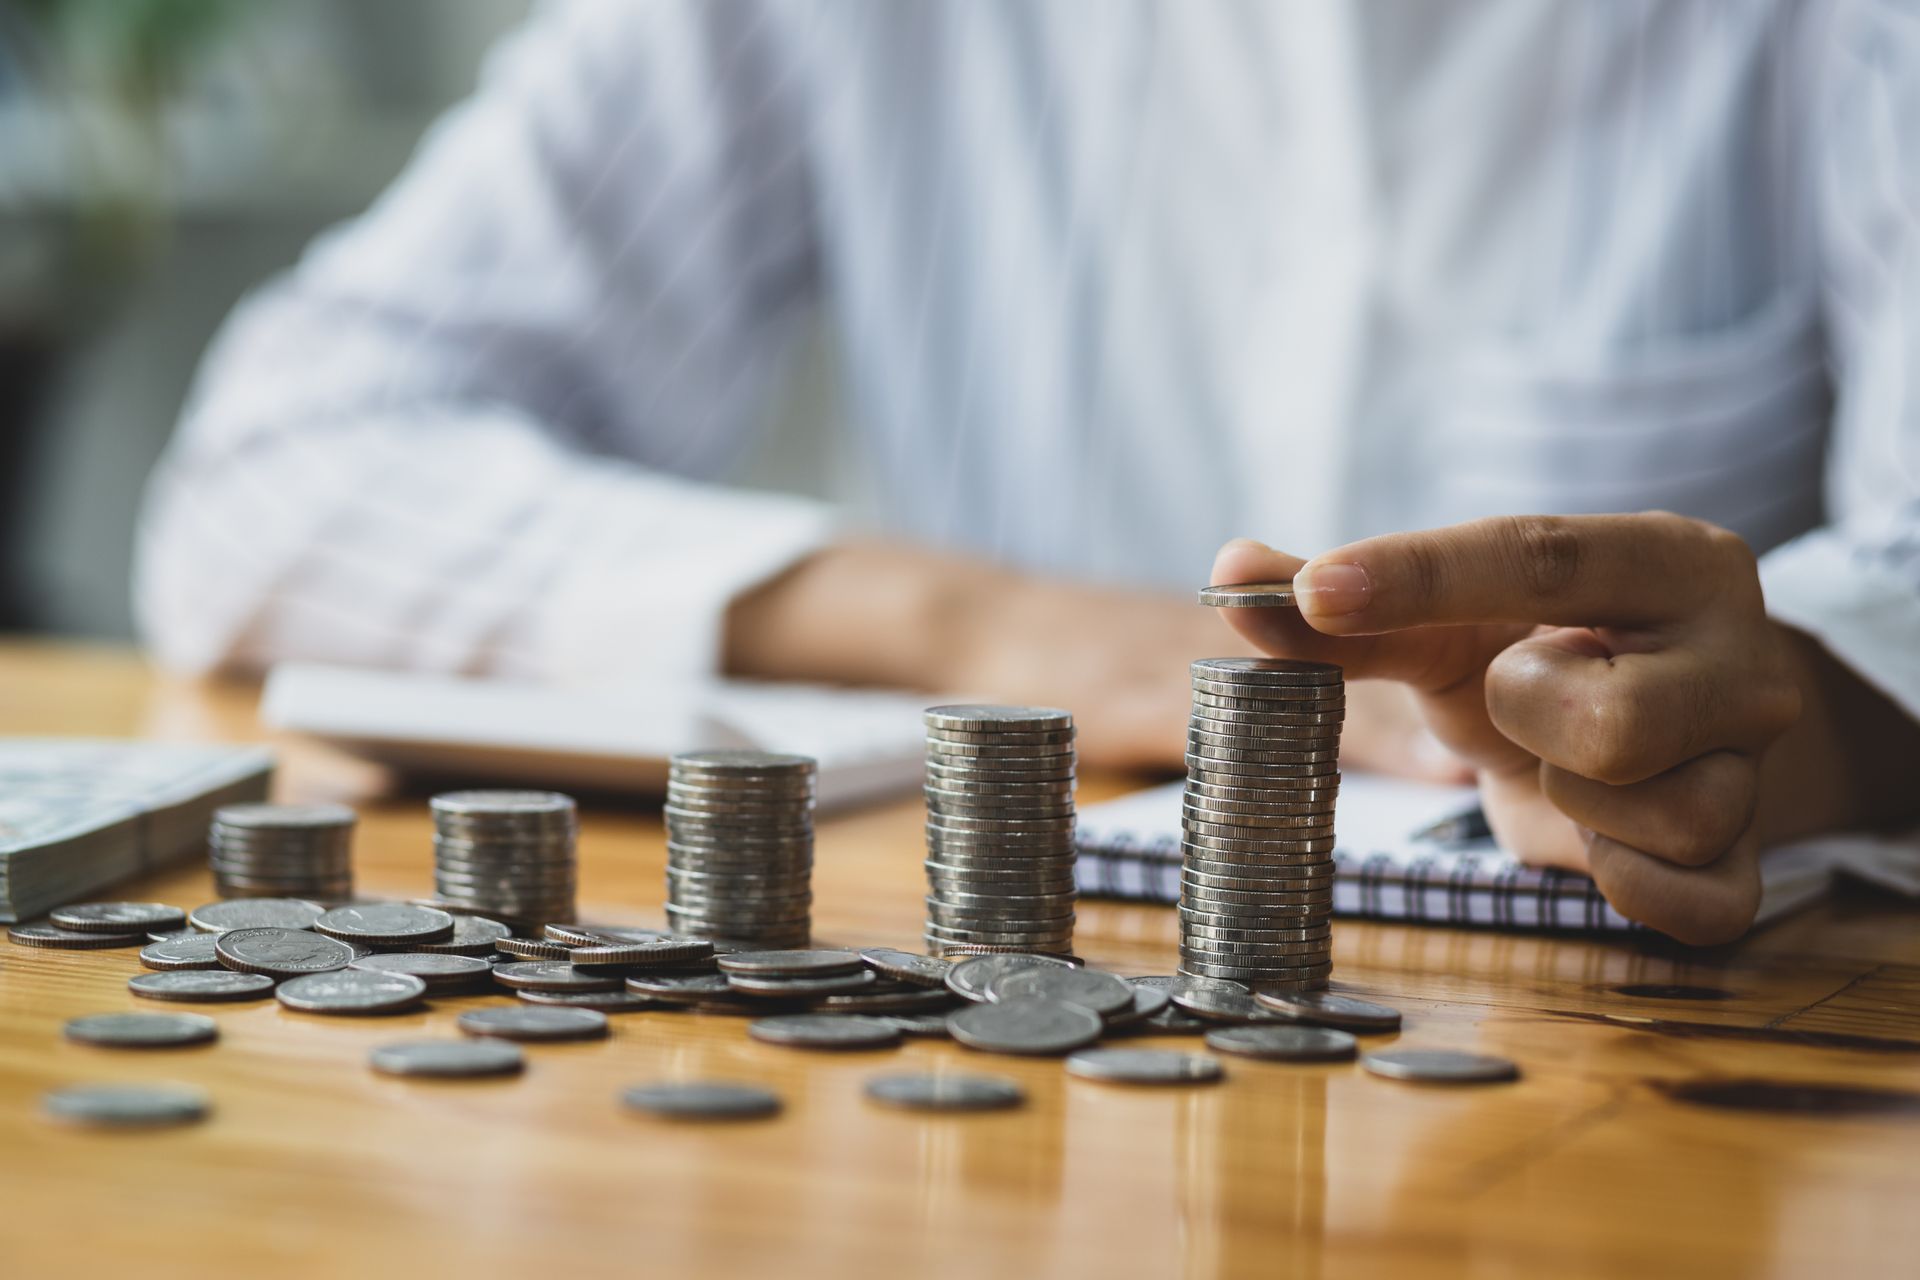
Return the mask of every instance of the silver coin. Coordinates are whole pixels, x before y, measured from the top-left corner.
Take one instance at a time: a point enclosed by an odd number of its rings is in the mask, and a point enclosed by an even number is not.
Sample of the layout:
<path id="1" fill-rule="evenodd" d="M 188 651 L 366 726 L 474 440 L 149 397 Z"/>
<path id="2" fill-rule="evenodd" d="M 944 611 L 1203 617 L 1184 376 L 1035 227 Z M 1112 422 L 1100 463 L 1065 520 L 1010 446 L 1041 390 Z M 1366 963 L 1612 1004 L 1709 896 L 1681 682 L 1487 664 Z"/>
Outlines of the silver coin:
<path id="1" fill-rule="evenodd" d="M 392 1043 L 375 1048 L 369 1055 L 369 1065 L 380 1074 L 418 1078 L 467 1079 L 518 1075 L 525 1067 L 524 1053 L 515 1045 L 502 1040 L 443 1040 Z"/>
<path id="2" fill-rule="evenodd" d="M 494 967 L 486 960 L 474 957 L 426 952 L 396 952 L 361 957 L 350 964 L 349 969 L 369 972 L 406 974 L 420 979 L 432 991 L 463 988 L 489 979 Z"/>
<path id="3" fill-rule="evenodd" d="M 1200 659 L 1190 662 L 1190 671 L 1194 676 L 1261 684 L 1340 684 L 1344 682 L 1343 668 L 1335 664 L 1286 659 L 1233 657 Z"/>
<path id="4" fill-rule="evenodd" d="M 802 977 L 752 973 L 729 973 L 725 975 L 732 989 L 751 996 L 804 999 L 854 993 L 877 983 L 876 975 L 870 970 L 862 969 L 851 973 L 838 973 Z"/>
<path id="5" fill-rule="evenodd" d="M 212 1019 L 198 1014 L 158 1013 L 107 1013 L 79 1017 L 69 1020 L 62 1029 L 67 1040 L 102 1047 L 143 1049 L 184 1047 L 212 1042 L 218 1035 L 218 1026 Z"/>
<path id="6" fill-rule="evenodd" d="M 863 965 L 859 953 L 847 950 L 785 950 L 780 951 L 740 952 L 721 957 L 717 963 L 723 972 L 730 973 L 797 977 L 802 976 L 818 976 L 859 971 Z"/>
<path id="7" fill-rule="evenodd" d="M 1360 1064 L 1372 1074 L 1387 1078 L 1428 1083 L 1467 1084 L 1503 1082 L 1518 1079 L 1520 1074 L 1518 1066 L 1509 1060 L 1495 1056 L 1443 1050 L 1392 1049 L 1366 1054 Z"/>
<path id="8" fill-rule="evenodd" d="M 344 942 L 302 929 L 278 927 L 240 927 L 221 932 L 216 939 L 216 953 L 223 966 L 241 972 L 261 973 L 276 977 L 292 977 L 343 969 L 359 955 L 354 947 Z"/>
<path id="9" fill-rule="evenodd" d="M 221 968 L 215 945 L 219 935 L 193 932 L 184 935 L 153 942 L 141 950 L 138 957 L 141 964 L 149 969 L 166 971 L 189 970 L 209 970 Z"/>
<path id="10" fill-rule="evenodd" d="M 860 953 L 862 961 L 883 976 L 924 987 L 943 987 L 953 964 L 947 960 L 891 948 L 868 948 Z"/>
<path id="11" fill-rule="evenodd" d="M 1218 1023 L 1248 1024 L 1287 1021 L 1279 1015 L 1258 1004 L 1249 989 L 1243 986 L 1233 990 L 1212 986 L 1189 985 L 1170 990 L 1169 994 L 1174 1004 L 1194 1015 Z"/>
<path id="12" fill-rule="evenodd" d="M 158 929 L 177 929 L 185 925 L 185 912 L 163 903 L 145 902 L 99 902 L 58 907 L 49 913 L 49 919 L 55 926 L 80 932 L 114 934 L 143 933 Z"/>
<path id="13" fill-rule="evenodd" d="M 451 937 L 454 930 L 454 918 L 444 911 L 397 902 L 339 906 L 317 918 L 313 926 L 316 931 L 331 937 L 380 945 L 395 945 L 439 941 Z"/>
<path id="14" fill-rule="evenodd" d="M 1029 968 L 1066 966 L 1070 963 L 1052 955 L 1022 953 L 977 956 L 953 965 L 946 976 L 945 984 L 952 993 L 970 1001 L 983 1003 L 991 1000 L 988 991 L 993 982 L 1002 975 Z"/>
<path id="15" fill-rule="evenodd" d="M 971 1005 L 948 1016 L 948 1029 L 953 1038 L 968 1047 L 991 1052 L 1024 1055 L 1057 1055 L 1081 1048 L 1097 1040 L 1104 1026 L 1101 1016 L 1083 1006 L 1037 996 Z"/>
<path id="16" fill-rule="evenodd" d="M 1391 1008 L 1328 992 L 1277 992 L 1257 991 L 1256 998 L 1263 1005 L 1298 1022 L 1361 1032 L 1385 1032 L 1399 1029 L 1402 1024 L 1402 1014 Z"/>
<path id="17" fill-rule="evenodd" d="M 651 972 L 627 977 L 623 988 L 631 993 L 670 1004 L 693 1004 L 704 1000 L 728 998 L 734 993 L 725 975 L 714 973 L 678 974 Z"/>
<path id="18" fill-rule="evenodd" d="M 818 1006 L 821 1011 L 839 1013 L 904 1013 L 947 1010 L 954 1002 L 954 997 L 943 987 L 921 987 L 887 981 L 878 981 L 872 985 L 881 989 L 826 996 Z"/>
<path id="19" fill-rule="evenodd" d="M 202 931 L 218 933 L 238 929 L 271 928 L 286 930 L 309 930 L 326 909 L 318 903 L 302 899 L 251 898 L 210 903 L 194 909 L 189 915 L 189 924 Z"/>
<path id="20" fill-rule="evenodd" d="M 1216 1028 L 1207 1032 L 1205 1039 L 1208 1046 L 1221 1052 L 1275 1061 L 1345 1061 L 1356 1057 L 1357 1043 L 1351 1033 L 1333 1029 L 1295 1025 L 1239 1025 Z"/>
<path id="21" fill-rule="evenodd" d="M 581 972 L 568 961 L 536 960 L 494 965 L 492 972 L 493 980 L 508 988 L 547 991 L 613 991 L 622 990 L 622 977 Z"/>
<path id="22" fill-rule="evenodd" d="M 605 1014 L 638 1012 L 666 1008 L 664 1003 L 625 991 L 560 992 L 527 990 L 518 990 L 515 998 L 530 1004 L 591 1009 Z"/>
<path id="23" fill-rule="evenodd" d="M 426 983 L 410 974 L 373 972 L 352 969 L 295 978 L 282 983 L 274 994 L 283 1007 L 301 1012 L 347 1015 L 384 1014 L 408 1009 L 419 1003 L 426 993 Z"/>
<path id="24" fill-rule="evenodd" d="M 496 940 L 493 946 L 493 953 L 529 960 L 569 961 L 574 948 L 570 945 L 544 939 L 505 937 Z"/>
<path id="25" fill-rule="evenodd" d="M 262 974 L 237 973 L 216 969 L 190 969 L 140 974 L 128 980 L 128 988 L 134 995 L 151 999 L 186 1002 L 218 1002 L 241 1001 L 262 998 L 271 993 L 274 987 L 274 979 Z"/>
<path id="26" fill-rule="evenodd" d="M 1292 580 L 1266 582 L 1210 585 L 1200 590 L 1197 601 L 1202 605 L 1216 607 L 1296 607 L 1297 603 Z"/>
<path id="27" fill-rule="evenodd" d="M 628 1108 L 659 1117 L 677 1120 L 740 1120 L 766 1118 L 777 1115 L 783 1106 L 778 1095 L 759 1086 L 714 1081 L 656 1083 L 634 1086 L 622 1091 L 621 1100 Z"/>
<path id="28" fill-rule="evenodd" d="M 948 1034 L 946 1012 L 925 1012 L 875 1015 L 878 1020 L 896 1028 L 907 1038 L 945 1038 Z"/>
<path id="29" fill-rule="evenodd" d="M 1183 955 L 1181 969 L 1193 975 L 1256 983 L 1275 990 L 1324 990 L 1330 965 L 1322 964 L 1306 970 L 1261 967 L 1240 963 L 1215 962 Z"/>
<path id="30" fill-rule="evenodd" d="M 33 922 L 10 926 L 7 940 L 16 945 L 48 949 L 93 950 L 110 949 L 143 945 L 147 941 L 145 933 L 93 933 L 67 929 L 47 923 Z"/>
<path id="31" fill-rule="evenodd" d="M 574 965 L 585 968 L 608 967 L 630 968 L 643 967 L 674 967 L 713 958 L 716 952 L 711 941 L 692 938 L 664 937 L 646 942 L 608 942 L 598 945 L 573 948 L 569 958 Z"/>
<path id="32" fill-rule="evenodd" d="M 897 1028 L 873 1018 L 815 1013 L 797 1014 L 757 1018 L 748 1027 L 749 1036 L 761 1042 L 786 1046 L 842 1050 L 887 1047 L 898 1043 L 902 1035 Z"/>
<path id="33" fill-rule="evenodd" d="M 576 812 L 576 804 L 570 797 L 554 792 L 526 790 L 467 790 L 444 793 L 432 797 L 430 807 L 436 815 L 479 817 L 566 816 Z"/>
<path id="34" fill-rule="evenodd" d="M 570 948 L 615 945 L 673 940 L 677 936 L 665 931 L 638 927 L 573 924 L 556 924 L 546 926 L 543 932 L 545 939 Z"/>
<path id="35" fill-rule="evenodd" d="M 1001 1077 L 968 1075 L 904 1074 L 875 1077 L 864 1086 L 865 1096 L 874 1103 L 896 1109 L 938 1112 L 972 1112 L 1009 1109 L 1022 1106 L 1026 1095 L 1016 1082 Z"/>
<path id="36" fill-rule="evenodd" d="M 354 825 L 356 813 L 345 805 L 328 803 L 310 804 L 283 804 L 250 802 L 225 805 L 214 810 L 212 817 L 213 822 L 230 827 L 281 830 L 304 828 L 324 830 Z"/>
<path id="37" fill-rule="evenodd" d="M 1230 861 L 1200 857 L 1190 853 L 1182 862 L 1182 880 L 1199 886 L 1253 892 L 1303 892 L 1331 886 L 1336 872 L 1335 860 L 1317 854 L 1305 862 L 1260 862 L 1252 858 Z"/>
<path id="38" fill-rule="evenodd" d="M 728 777 L 760 775 L 785 776 L 816 773 L 816 762 L 812 757 L 796 754 L 749 750 L 722 749 L 677 753 L 669 759 L 670 770 L 676 775 L 685 777 L 714 775 Z"/>
<path id="39" fill-rule="evenodd" d="M 496 942 L 511 936 L 511 930 L 503 923 L 483 916 L 459 915 L 454 918 L 454 930 L 446 939 L 417 944 L 421 952 L 484 957 L 492 954 Z"/>
<path id="40" fill-rule="evenodd" d="M 989 999 L 996 1002 L 1029 998 L 1050 999 L 1079 1005 L 1105 1017 L 1127 1010 L 1133 1003 L 1133 990 L 1125 981 L 1111 974 L 1083 968 L 1043 965 L 1003 973 L 994 978 L 986 988 Z"/>
<path id="41" fill-rule="evenodd" d="M 608 1034 L 609 1024 L 605 1014 L 591 1009 L 515 1004 L 471 1010 L 460 1015 L 456 1024 L 463 1034 L 527 1042 L 564 1041 L 603 1038 Z"/>
<path id="42" fill-rule="evenodd" d="M 153 1083 L 123 1084 L 99 1083 L 69 1086 L 47 1093 L 42 1100 L 42 1113 L 58 1122 L 93 1128 L 120 1129 L 147 1129 L 192 1124 L 207 1118 L 211 1105 L 204 1091 L 180 1085 Z"/>
<path id="43" fill-rule="evenodd" d="M 927 708 L 924 714 L 924 722 L 929 729 L 981 732 L 988 731 L 1038 731 L 1072 728 L 1073 720 L 1070 712 L 1059 708 L 985 704 L 943 704 Z"/>
<path id="44" fill-rule="evenodd" d="M 1217 1081 L 1224 1075 L 1218 1059 L 1171 1050 L 1116 1048 L 1094 1048 L 1081 1050 L 1070 1055 L 1065 1064 L 1068 1073 L 1077 1077 L 1104 1082 L 1155 1085 L 1209 1083 Z"/>
<path id="45" fill-rule="evenodd" d="M 1146 1022 L 1170 1007 L 1170 996 L 1163 986 L 1144 984 L 1136 980 L 1127 980 L 1132 997 L 1130 1005 L 1126 1008 L 1106 1016 L 1107 1027 L 1111 1030 L 1137 1026 Z"/>

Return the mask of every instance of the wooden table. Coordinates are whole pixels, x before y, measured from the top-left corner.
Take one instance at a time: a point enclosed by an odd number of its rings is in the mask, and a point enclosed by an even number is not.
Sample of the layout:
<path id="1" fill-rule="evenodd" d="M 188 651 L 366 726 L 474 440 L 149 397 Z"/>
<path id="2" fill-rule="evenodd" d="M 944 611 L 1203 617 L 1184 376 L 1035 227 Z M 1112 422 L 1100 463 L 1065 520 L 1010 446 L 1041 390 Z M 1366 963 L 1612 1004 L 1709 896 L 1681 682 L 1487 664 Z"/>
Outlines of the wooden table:
<path id="1" fill-rule="evenodd" d="M 263 1005 L 209 1007 L 223 1032 L 217 1046 L 154 1055 L 64 1044 L 61 1022 L 83 1012 L 132 1009 L 133 955 L 0 948 L 0 1273 L 24 1279 L 55 1275 L 676 1276 L 1142 1276 L 1915 1274 L 1920 1267 L 1920 911 L 1851 896 L 1712 955 L 1610 941 L 1345 923 L 1337 929 L 1336 986 L 1404 1009 L 1402 1044 L 1492 1050 L 1523 1065 L 1520 1083 L 1463 1090 L 1389 1083 L 1350 1065 L 1297 1067 L 1230 1060 L 1223 1085 L 1155 1092 L 1069 1080 L 1057 1062 L 988 1057 L 930 1040 L 883 1052 L 829 1055 L 757 1045 L 736 1018 L 649 1013 L 617 1017 L 611 1041 L 532 1048 L 524 1079 L 475 1085 L 402 1082 L 367 1070 L 367 1050 L 395 1037 L 451 1036 L 460 1000 L 391 1020 L 324 1020 Z M 123 652 L 0 645 L 0 732 L 256 738 L 251 689 L 161 682 Z M 916 946 L 920 912 L 919 807 L 908 801 L 821 824 L 816 923 L 824 942 Z M 193 1081 L 212 1093 L 218 1110 L 204 1126 L 151 1135 L 72 1132 L 38 1116 L 39 1095 L 66 1082 L 112 1079 Z M 663 834 L 655 811 L 591 811 L 582 838 L 583 903 L 595 919 L 661 921 Z M 788 1102 L 779 1121 L 739 1127 L 677 1127 L 625 1114 L 614 1099 L 628 1082 L 699 1076 L 766 1082 Z M 870 1075 L 912 1069 L 987 1070 L 1020 1080 L 1032 1102 L 1014 1113 L 928 1118 L 874 1109 L 860 1094 Z M 357 866 L 365 892 L 412 896 L 428 888 L 430 821 L 420 797 L 365 803 Z M 1078 950 L 1123 974 L 1171 971 L 1176 927 L 1169 909 L 1093 902 L 1082 906 Z M 380 781 L 291 743 L 279 790 L 306 799 Z M 212 897 L 208 875 L 197 866 L 159 875 L 124 892 L 190 906 Z"/>

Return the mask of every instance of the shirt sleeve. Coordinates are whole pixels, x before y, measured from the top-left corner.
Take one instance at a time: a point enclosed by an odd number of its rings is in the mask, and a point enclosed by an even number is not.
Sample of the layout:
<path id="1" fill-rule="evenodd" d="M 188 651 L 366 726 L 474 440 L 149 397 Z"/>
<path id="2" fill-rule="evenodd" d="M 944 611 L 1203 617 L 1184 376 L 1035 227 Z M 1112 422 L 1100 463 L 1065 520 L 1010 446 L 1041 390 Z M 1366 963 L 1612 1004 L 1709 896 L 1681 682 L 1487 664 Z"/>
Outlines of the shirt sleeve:
<path id="1" fill-rule="evenodd" d="M 711 483 L 755 429 L 817 279 L 805 144 L 807 37 L 772 0 L 591 0 L 548 6 L 491 57 L 476 95 L 437 124 L 404 174 L 363 217 L 319 240 L 292 272 L 241 305 L 208 356 L 177 435 L 150 484 L 139 541 L 135 605 L 148 641 L 163 663 L 189 671 L 296 658 L 558 678 L 643 668 L 658 676 L 701 675 L 716 665 L 721 620 L 729 601 L 832 537 L 834 514 L 819 504 Z"/>
<path id="2" fill-rule="evenodd" d="M 1776 617 L 1817 637 L 1838 658 L 1911 714 L 1920 718 L 1920 20 L 1907 5 L 1879 0 L 1842 0 L 1834 9 L 1813 86 L 1813 164 L 1826 325 L 1829 332 L 1836 389 L 1827 481 L 1828 524 L 1770 553 L 1761 566 L 1769 607 Z"/>

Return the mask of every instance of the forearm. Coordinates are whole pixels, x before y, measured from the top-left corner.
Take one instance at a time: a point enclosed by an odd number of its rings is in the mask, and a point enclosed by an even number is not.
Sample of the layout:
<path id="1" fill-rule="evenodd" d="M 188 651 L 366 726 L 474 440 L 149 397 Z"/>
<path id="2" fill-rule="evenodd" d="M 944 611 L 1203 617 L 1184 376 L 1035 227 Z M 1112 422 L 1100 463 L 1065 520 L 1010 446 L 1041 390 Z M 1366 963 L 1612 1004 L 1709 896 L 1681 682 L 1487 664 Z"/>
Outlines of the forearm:
<path id="1" fill-rule="evenodd" d="M 1827 831 L 1884 827 L 1920 818 L 1920 724 L 1802 632 L 1783 627 L 1794 656 L 1804 702 L 1800 720 L 1776 743 L 1763 762 L 1761 796 L 1754 826 L 1765 846 Z"/>

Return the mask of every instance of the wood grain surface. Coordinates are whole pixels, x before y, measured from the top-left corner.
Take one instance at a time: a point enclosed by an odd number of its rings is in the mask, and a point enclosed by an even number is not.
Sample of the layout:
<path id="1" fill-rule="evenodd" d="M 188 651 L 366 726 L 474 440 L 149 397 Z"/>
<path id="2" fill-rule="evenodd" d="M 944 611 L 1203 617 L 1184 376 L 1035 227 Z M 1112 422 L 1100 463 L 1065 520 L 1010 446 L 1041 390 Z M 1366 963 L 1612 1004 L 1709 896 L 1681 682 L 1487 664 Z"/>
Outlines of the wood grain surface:
<path id="1" fill-rule="evenodd" d="M 608 1042 L 531 1048 L 525 1077 L 498 1083 L 405 1082 L 370 1072 L 368 1049 L 393 1038 L 448 1035 L 470 997 L 389 1019 L 321 1019 L 265 1005 L 201 1006 L 222 1028 L 216 1046 L 163 1053 L 112 1052 L 62 1042 L 61 1023 L 77 1014 L 142 1007 L 125 989 L 134 955 L 0 949 L 0 1276 L 264 1276 L 953 1276 L 984 1280 L 1047 1276 L 1913 1276 L 1920 1255 L 1920 910 L 1852 894 L 1712 954 L 1626 942 L 1344 922 L 1336 928 L 1335 987 L 1402 1008 L 1401 1045 L 1473 1048 L 1511 1056 L 1525 1072 L 1519 1083 L 1465 1090 L 1391 1083 L 1349 1066 L 1290 1066 L 1231 1059 L 1218 1087 L 1151 1091 L 1067 1079 L 1058 1063 L 983 1056 L 942 1041 L 837 1056 L 755 1044 L 737 1018 L 652 1013 L 618 1016 Z M 259 739 L 251 688 L 166 682 L 120 651 L 0 645 L 0 732 Z M 905 802 L 821 823 L 815 884 L 820 941 L 916 947 L 922 897 L 917 804 Z M 405 897 L 428 889 L 430 823 L 420 791 L 376 799 L 389 780 L 310 746 L 283 742 L 282 798 L 348 797 L 363 807 L 356 857 L 362 892 Z M 584 912 L 605 922 L 661 923 L 663 849 L 657 810 L 589 804 L 581 840 Z M 75 1132 L 40 1118 L 45 1090 L 88 1080 L 181 1080 L 207 1089 L 217 1111 L 200 1127 L 144 1135 Z M 787 1100 L 780 1120 L 736 1127 L 673 1126 L 622 1112 L 615 1095 L 635 1081 L 710 1077 L 766 1083 Z M 869 1076 L 902 1070 L 987 1071 L 1018 1079 L 1031 1095 L 1023 1111 L 926 1118 L 875 1109 L 860 1094 Z M 1168 908 L 1085 902 L 1077 947 L 1091 962 L 1128 975 L 1171 971 L 1176 921 Z M 124 895 L 193 906 L 213 896 L 205 868 L 191 866 L 124 887 Z M 1116 792 L 1130 780 L 1094 778 L 1082 799 Z"/>

